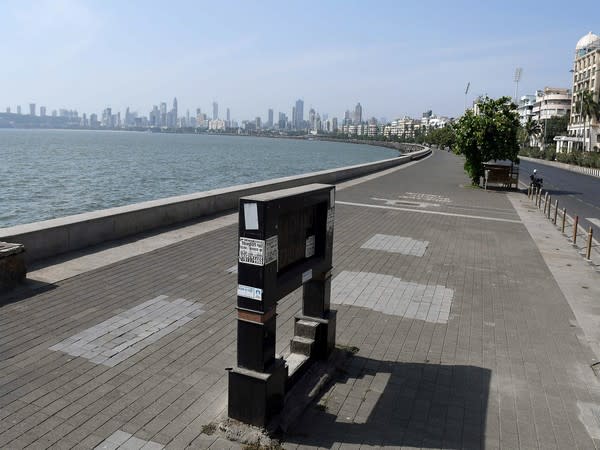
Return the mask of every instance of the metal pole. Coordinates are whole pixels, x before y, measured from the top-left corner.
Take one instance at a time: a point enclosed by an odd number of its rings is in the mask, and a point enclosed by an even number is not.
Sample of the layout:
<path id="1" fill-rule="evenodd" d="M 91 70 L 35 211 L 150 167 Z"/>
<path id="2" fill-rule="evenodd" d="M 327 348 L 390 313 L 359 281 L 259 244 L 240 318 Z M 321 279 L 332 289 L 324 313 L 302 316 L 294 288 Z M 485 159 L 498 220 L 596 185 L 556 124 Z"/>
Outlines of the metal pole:
<path id="1" fill-rule="evenodd" d="M 549 220 L 551 215 L 552 204 L 551 197 L 549 197 L 548 200 L 547 217 Z"/>
<path id="2" fill-rule="evenodd" d="M 562 233 L 566 232 L 565 231 L 566 219 L 566 208 L 563 208 L 562 223 Z"/>
<path id="3" fill-rule="evenodd" d="M 576 245 L 577 236 L 578 226 L 578 215 L 576 215 L 575 218 L 573 228 L 573 245 Z"/>
<path id="4" fill-rule="evenodd" d="M 558 198 L 555 203 L 555 207 L 554 214 L 553 222 L 556 226 L 557 221 L 558 209 Z"/>
<path id="5" fill-rule="evenodd" d="M 589 260 L 591 259 L 591 248 L 592 244 L 593 232 L 592 226 L 589 226 L 588 237 L 586 253 L 586 259 Z"/>

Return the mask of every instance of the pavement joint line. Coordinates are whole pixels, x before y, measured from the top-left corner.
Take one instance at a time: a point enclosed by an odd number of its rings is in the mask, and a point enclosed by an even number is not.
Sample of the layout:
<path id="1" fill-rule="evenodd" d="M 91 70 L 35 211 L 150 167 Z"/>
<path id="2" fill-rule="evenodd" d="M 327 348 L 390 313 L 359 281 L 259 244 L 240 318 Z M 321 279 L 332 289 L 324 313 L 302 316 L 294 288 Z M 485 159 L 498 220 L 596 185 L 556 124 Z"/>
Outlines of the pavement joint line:
<path id="1" fill-rule="evenodd" d="M 498 218 L 482 216 L 453 213 L 437 211 L 423 210 L 408 208 L 386 206 L 352 202 L 341 201 L 337 200 L 335 204 L 381 209 L 385 209 L 401 211 L 422 213 L 423 214 L 428 214 L 474 219 L 479 220 L 494 221 L 512 223 L 522 223 L 521 220 Z"/>

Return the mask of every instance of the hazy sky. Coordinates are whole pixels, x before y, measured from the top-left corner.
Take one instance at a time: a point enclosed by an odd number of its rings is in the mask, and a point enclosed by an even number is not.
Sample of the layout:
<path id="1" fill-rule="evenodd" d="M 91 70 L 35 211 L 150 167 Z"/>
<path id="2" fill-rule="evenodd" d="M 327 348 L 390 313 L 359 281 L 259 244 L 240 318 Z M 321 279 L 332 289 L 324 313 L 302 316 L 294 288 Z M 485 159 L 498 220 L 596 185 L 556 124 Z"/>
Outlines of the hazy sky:
<path id="1" fill-rule="evenodd" d="M 600 33 L 600 5 L 597 0 L 581 0 L 574 4 L 562 1 L 402 1 L 276 2 L 198 1 L 78 1 L 74 0 L 16 1 L 0 0 L 0 111 L 20 104 L 25 112 L 30 102 L 52 109 L 67 108 L 89 113 L 111 106 L 114 111 L 124 111 L 126 105 L 146 116 L 152 105 L 178 97 L 180 112 L 198 107 L 209 113 L 212 100 L 218 101 L 222 117 L 229 106 L 236 120 L 265 116 L 269 107 L 289 115 L 297 97 L 305 100 L 305 116 L 312 105 L 318 112 L 340 117 L 360 100 L 365 116 L 394 118 L 405 115 L 418 116 L 428 108 L 441 115 L 458 116 L 464 108 L 466 83 L 471 81 L 469 100 L 480 93 L 492 96 L 514 95 L 514 68 L 524 68 L 518 94 L 531 93 L 545 86 L 571 87 L 570 70 L 576 41 L 589 31 Z"/>

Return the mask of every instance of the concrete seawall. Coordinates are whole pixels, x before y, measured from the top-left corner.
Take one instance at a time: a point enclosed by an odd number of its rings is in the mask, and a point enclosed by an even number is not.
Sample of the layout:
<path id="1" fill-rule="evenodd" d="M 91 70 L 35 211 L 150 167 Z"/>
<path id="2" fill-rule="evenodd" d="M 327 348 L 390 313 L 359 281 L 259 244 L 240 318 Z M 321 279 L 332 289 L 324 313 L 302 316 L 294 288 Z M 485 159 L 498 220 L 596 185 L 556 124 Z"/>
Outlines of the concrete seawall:
<path id="1" fill-rule="evenodd" d="M 333 184 L 390 168 L 427 156 L 432 151 L 424 146 L 422 150 L 410 153 L 400 157 L 380 161 L 265 181 L 150 201 L 38 222 L 0 229 L 0 241 L 25 244 L 27 262 L 31 262 L 113 240 L 124 238 L 140 233 L 236 209 L 240 198 L 248 195 L 314 183 Z"/>

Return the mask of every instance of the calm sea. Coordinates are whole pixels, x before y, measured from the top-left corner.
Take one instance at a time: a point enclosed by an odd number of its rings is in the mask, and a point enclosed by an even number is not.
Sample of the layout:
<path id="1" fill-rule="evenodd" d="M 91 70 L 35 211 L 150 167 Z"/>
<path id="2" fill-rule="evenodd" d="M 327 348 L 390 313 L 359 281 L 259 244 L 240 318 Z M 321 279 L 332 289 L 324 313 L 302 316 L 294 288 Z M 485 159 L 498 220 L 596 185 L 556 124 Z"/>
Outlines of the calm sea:
<path id="1" fill-rule="evenodd" d="M 309 172 L 390 158 L 398 155 L 398 151 L 373 146 L 313 141 L 226 136 L 129 132 L 57 130 L 22 130 L 0 129 L 0 228 L 145 201 Z"/>

